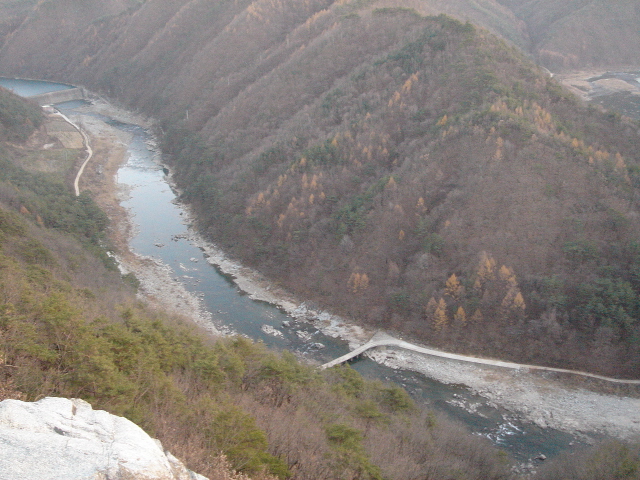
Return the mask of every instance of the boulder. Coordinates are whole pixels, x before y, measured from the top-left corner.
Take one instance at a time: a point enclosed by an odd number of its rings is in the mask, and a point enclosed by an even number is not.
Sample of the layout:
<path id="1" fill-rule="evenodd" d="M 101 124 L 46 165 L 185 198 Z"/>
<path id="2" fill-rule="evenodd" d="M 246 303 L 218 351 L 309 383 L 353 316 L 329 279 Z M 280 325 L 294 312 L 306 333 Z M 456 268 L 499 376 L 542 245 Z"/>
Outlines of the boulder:
<path id="1" fill-rule="evenodd" d="M 0 480 L 207 480 L 206 478 L 190 471 L 178 460 L 169 453 L 164 451 L 160 442 L 150 437 L 139 427 L 130 421 L 101 410 L 93 410 L 90 404 L 82 400 L 49 397 L 33 403 L 11 400 L 0 401 Z"/>

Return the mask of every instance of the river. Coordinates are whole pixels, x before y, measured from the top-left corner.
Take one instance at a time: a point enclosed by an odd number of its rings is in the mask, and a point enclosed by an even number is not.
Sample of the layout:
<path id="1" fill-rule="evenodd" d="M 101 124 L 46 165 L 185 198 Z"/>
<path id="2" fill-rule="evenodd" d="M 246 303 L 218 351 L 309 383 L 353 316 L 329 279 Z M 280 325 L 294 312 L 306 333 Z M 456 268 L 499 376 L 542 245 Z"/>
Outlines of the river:
<path id="1" fill-rule="evenodd" d="M 187 211 L 179 202 L 167 176 L 168 172 L 162 165 L 162 158 L 151 133 L 139 125 L 121 122 L 98 114 L 81 102 L 69 102 L 56 107 L 68 116 L 87 115 L 97 116 L 113 126 L 130 134 L 131 141 L 128 146 L 128 160 L 118 171 L 117 181 L 128 194 L 122 204 L 130 214 L 136 229 L 129 247 L 138 254 L 152 258 L 170 268 L 172 277 L 198 298 L 218 329 L 235 332 L 263 342 L 271 348 L 286 349 L 317 363 L 324 363 L 349 351 L 347 341 L 323 334 L 312 322 L 293 317 L 271 304 L 253 300 L 236 286 L 232 278 L 209 263 L 206 251 L 196 242 L 189 228 Z M 584 437 L 577 438 L 570 434 L 550 428 L 542 428 L 500 408 L 463 386 L 441 383 L 415 372 L 387 367 L 365 357 L 354 361 L 351 366 L 367 377 L 388 381 L 404 386 L 418 403 L 441 412 L 465 424 L 472 433 L 482 435 L 507 452 L 519 463 L 528 463 L 541 454 L 552 457 L 565 450 L 582 444 Z M 0 84 L 25 97 L 46 91 L 47 82 L 21 81 L 0 78 Z M 62 84 L 53 84 L 52 89 L 70 88 Z"/>
<path id="2" fill-rule="evenodd" d="M 172 269 L 174 279 L 180 280 L 188 291 L 199 297 L 218 329 L 229 330 L 263 342 L 271 348 L 287 349 L 302 357 L 324 363 L 348 352 L 349 347 L 346 341 L 325 335 L 310 322 L 292 317 L 282 310 L 267 303 L 253 300 L 238 288 L 231 278 L 207 262 L 207 254 L 191 238 L 185 212 L 168 183 L 165 170 L 156 160 L 159 154 L 150 147 L 154 141 L 147 132 L 138 126 L 111 122 L 133 135 L 127 163 L 118 170 L 118 182 L 126 187 L 129 197 L 121 203 L 131 214 L 137 228 L 130 247 L 139 254 L 157 259 Z M 522 463 L 542 453 L 549 458 L 577 441 L 572 435 L 522 422 L 505 410 L 490 407 L 484 398 L 473 394 L 465 387 L 440 383 L 418 373 L 391 369 L 365 357 L 352 362 L 351 366 L 367 377 L 390 381 L 405 387 L 419 403 L 438 410 L 466 424 L 472 432 L 486 436 Z"/>

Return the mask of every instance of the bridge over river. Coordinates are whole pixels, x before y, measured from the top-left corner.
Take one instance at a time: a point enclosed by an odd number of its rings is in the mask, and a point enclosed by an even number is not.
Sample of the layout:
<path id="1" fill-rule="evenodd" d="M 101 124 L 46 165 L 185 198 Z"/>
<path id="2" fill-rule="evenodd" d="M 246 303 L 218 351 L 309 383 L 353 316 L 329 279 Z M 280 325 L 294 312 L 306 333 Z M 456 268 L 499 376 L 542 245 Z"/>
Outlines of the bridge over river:
<path id="1" fill-rule="evenodd" d="M 325 364 L 320 367 L 322 369 L 330 368 L 348 361 L 362 354 L 370 349 L 378 347 L 395 347 L 427 355 L 465 362 L 511 369 L 518 370 L 535 370 L 552 372 L 582 376 L 615 383 L 640 385 L 640 380 L 629 380 L 613 378 L 590 373 L 566 369 L 516 363 L 449 353 L 416 345 L 393 337 L 383 332 L 377 332 L 369 341 L 348 353 Z"/>

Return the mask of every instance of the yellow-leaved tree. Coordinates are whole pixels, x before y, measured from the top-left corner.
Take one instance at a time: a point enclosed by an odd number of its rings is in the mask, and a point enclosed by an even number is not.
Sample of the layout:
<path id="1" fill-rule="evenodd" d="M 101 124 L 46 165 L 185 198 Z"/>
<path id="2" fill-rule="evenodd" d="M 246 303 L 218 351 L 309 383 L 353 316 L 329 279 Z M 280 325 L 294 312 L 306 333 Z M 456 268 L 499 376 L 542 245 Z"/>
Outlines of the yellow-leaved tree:
<path id="1" fill-rule="evenodd" d="M 466 316 L 466 312 L 462 306 L 459 306 L 454 316 L 454 320 L 461 323 L 465 324 L 467 320 Z"/>
<path id="2" fill-rule="evenodd" d="M 480 261 L 477 269 L 476 276 L 477 274 L 476 280 L 474 284 L 474 289 L 481 289 L 486 282 L 495 279 L 495 274 L 496 262 L 491 255 L 483 251 L 480 255 Z"/>
<path id="3" fill-rule="evenodd" d="M 440 298 L 434 313 L 433 321 L 434 329 L 437 331 L 441 331 L 446 328 L 448 323 L 448 319 L 446 309 L 447 306 L 444 298 Z"/>
<path id="4" fill-rule="evenodd" d="M 360 293 L 367 289 L 369 285 L 369 279 L 367 273 L 361 273 L 353 272 L 350 277 L 348 281 L 348 286 L 353 293 Z"/>
<path id="5" fill-rule="evenodd" d="M 446 282 L 445 287 L 445 294 L 446 294 L 455 299 L 459 297 L 462 287 L 457 277 L 454 272 L 449 278 Z"/>

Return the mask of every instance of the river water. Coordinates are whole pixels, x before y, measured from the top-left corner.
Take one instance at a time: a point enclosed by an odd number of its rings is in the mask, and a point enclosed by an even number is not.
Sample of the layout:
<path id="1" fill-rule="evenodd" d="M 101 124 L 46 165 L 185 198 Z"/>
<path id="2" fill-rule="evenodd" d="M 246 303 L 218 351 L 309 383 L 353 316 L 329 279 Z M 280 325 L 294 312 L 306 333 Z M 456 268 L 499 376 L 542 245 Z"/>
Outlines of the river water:
<path id="1" fill-rule="evenodd" d="M 93 115 L 130 134 L 132 139 L 128 146 L 128 160 L 118 171 L 118 183 L 128 191 L 128 198 L 121 203 L 130 213 L 136 228 L 131 243 L 132 250 L 141 255 L 151 257 L 171 268 L 173 278 L 201 300 L 203 307 L 209 312 L 216 327 L 245 335 L 272 348 L 289 350 L 300 356 L 324 363 L 350 351 L 346 341 L 324 335 L 311 322 L 296 320 L 274 306 L 266 303 L 252 300 L 235 285 L 232 279 L 207 262 L 206 252 L 191 240 L 186 211 L 177 200 L 175 193 L 170 186 L 152 135 L 139 125 L 123 123 L 90 111 L 83 102 L 69 102 L 56 106 L 67 115 Z M 474 394 L 464 386 L 443 384 L 415 372 L 394 369 L 378 364 L 367 358 L 355 360 L 351 365 L 366 377 L 392 382 L 404 387 L 418 403 L 441 412 L 466 425 L 472 433 L 482 435 L 507 452 L 519 463 L 525 463 L 541 454 L 551 457 L 582 442 L 576 438 L 561 431 L 540 427 L 517 418 L 505 410 L 490 406 L 484 398 Z M 22 81 L 0 79 L 0 84 L 23 96 L 46 92 L 46 82 Z M 53 84 L 52 89 L 70 88 L 61 84 Z"/>

